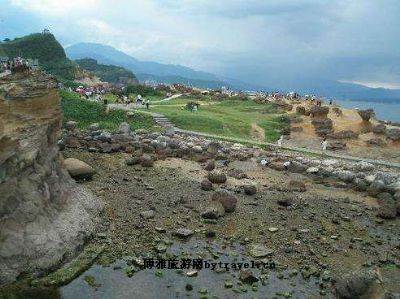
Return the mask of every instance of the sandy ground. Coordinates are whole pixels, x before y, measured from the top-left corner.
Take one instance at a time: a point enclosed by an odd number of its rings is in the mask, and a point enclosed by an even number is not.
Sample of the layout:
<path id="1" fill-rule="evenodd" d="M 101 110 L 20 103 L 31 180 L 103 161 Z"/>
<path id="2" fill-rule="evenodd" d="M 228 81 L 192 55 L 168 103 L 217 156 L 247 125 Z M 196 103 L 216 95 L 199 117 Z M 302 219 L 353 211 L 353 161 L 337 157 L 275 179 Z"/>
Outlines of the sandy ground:
<path id="1" fill-rule="evenodd" d="M 384 135 L 377 135 L 371 132 L 372 126 L 378 124 L 377 119 L 371 119 L 370 122 L 363 122 L 356 110 L 343 108 L 332 104 L 328 117 L 333 120 L 334 132 L 349 130 L 359 133 L 359 139 L 351 139 L 337 140 L 340 141 L 344 141 L 347 147 L 346 150 L 336 152 L 348 155 L 373 159 L 377 159 L 395 162 L 400 162 L 400 142 L 396 142 L 386 139 Z M 320 149 L 321 137 L 317 136 L 311 123 L 312 119 L 308 116 L 302 116 L 302 122 L 292 124 L 292 127 L 297 127 L 301 126 L 304 130 L 301 132 L 292 132 L 290 140 L 287 141 L 287 144 L 299 147 L 305 147 L 313 149 Z M 382 138 L 387 144 L 384 146 L 379 147 L 370 145 L 365 142 L 372 138 Z M 309 100 L 298 105 L 296 102 L 291 102 L 294 106 L 291 113 L 295 112 L 297 106 L 304 106 L 308 108 L 312 108 L 312 104 Z M 336 115 L 332 110 L 333 107 L 337 107 L 341 109 L 343 113 L 341 116 Z M 392 126 L 387 126 L 388 128 L 392 128 Z"/>

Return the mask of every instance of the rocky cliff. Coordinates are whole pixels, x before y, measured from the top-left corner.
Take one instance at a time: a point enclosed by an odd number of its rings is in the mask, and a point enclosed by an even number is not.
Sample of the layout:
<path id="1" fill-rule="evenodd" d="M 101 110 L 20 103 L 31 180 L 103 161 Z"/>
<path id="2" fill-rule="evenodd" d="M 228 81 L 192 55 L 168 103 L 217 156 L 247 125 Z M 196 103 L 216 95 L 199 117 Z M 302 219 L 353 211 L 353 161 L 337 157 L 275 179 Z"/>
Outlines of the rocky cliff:
<path id="1" fill-rule="evenodd" d="M 57 142 L 61 132 L 62 113 L 60 107 L 60 99 L 53 79 L 40 73 L 21 73 L 0 78 L 0 284 L 13 281 L 22 273 L 40 273 L 55 267 L 77 250 L 94 231 L 100 218 L 102 207 L 98 200 L 88 191 L 77 184 L 62 167 L 62 158 L 58 150 Z"/>

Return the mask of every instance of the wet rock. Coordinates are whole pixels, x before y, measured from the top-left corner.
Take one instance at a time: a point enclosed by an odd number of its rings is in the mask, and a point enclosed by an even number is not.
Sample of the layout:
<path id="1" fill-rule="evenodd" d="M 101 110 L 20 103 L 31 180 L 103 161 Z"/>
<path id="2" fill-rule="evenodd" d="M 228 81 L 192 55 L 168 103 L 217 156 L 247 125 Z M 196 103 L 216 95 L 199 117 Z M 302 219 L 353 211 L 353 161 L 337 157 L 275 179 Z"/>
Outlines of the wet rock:
<path id="1" fill-rule="evenodd" d="M 152 210 L 147 210 L 149 211 L 144 211 L 140 213 L 140 216 L 144 218 L 145 219 L 150 219 L 154 218 L 155 214 L 156 213 Z"/>
<path id="2" fill-rule="evenodd" d="M 221 203 L 227 213 L 233 212 L 236 208 L 237 202 L 237 198 L 230 192 L 226 190 L 218 190 L 212 195 L 212 199 L 213 201 L 217 201 Z"/>
<path id="3" fill-rule="evenodd" d="M 359 191 L 361 192 L 366 191 L 368 186 L 365 180 L 360 178 L 355 178 L 353 181 L 353 188 L 355 191 Z"/>
<path id="4" fill-rule="evenodd" d="M 195 233 L 192 230 L 184 228 L 180 228 L 176 230 L 173 234 L 179 238 L 184 239 L 186 239 L 193 235 Z"/>
<path id="5" fill-rule="evenodd" d="M 140 161 L 141 159 L 141 166 L 146 167 L 153 167 L 154 163 L 154 158 L 152 156 L 145 154 L 141 157 Z"/>
<path id="6" fill-rule="evenodd" d="M 215 155 L 217 154 L 220 147 L 221 147 L 219 143 L 217 142 L 210 142 L 207 147 L 207 152 L 210 154 Z"/>
<path id="7" fill-rule="evenodd" d="M 141 160 L 141 158 L 139 157 L 130 157 L 132 158 L 128 158 L 126 161 L 126 164 L 129 166 L 140 164 Z"/>
<path id="8" fill-rule="evenodd" d="M 385 185 L 383 181 L 381 180 L 374 180 L 370 185 L 367 190 L 368 195 L 372 196 L 373 197 L 377 196 L 377 195 L 385 190 Z"/>
<path id="9" fill-rule="evenodd" d="M 358 271 L 345 276 L 345 277 L 341 278 L 336 282 L 335 286 L 336 294 L 339 299 L 352 299 L 363 298 L 363 296 L 370 292 L 372 288 L 376 287 L 376 282 L 377 276 L 375 272 L 369 271 Z"/>
<path id="10" fill-rule="evenodd" d="M 213 185 L 208 179 L 204 179 L 201 183 L 201 189 L 205 191 L 210 191 L 214 189 L 213 186 Z"/>
<path id="11" fill-rule="evenodd" d="M 249 248 L 249 253 L 252 257 L 257 258 L 262 258 L 270 256 L 275 252 L 272 249 L 268 248 L 264 245 L 255 243 L 256 244 L 251 244 Z"/>
<path id="12" fill-rule="evenodd" d="M 309 167 L 306 171 L 307 173 L 314 174 L 319 172 L 319 168 L 315 167 Z"/>
<path id="13" fill-rule="evenodd" d="M 393 129 L 387 129 L 385 133 L 385 134 L 387 138 L 392 140 L 395 141 L 399 141 L 400 139 L 400 129 L 396 128 L 391 128 Z"/>
<path id="14" fill-rule="evenodd" d="M 288 207 L 294 204 L 292 203 L 294 202 L 293 197 L 288 194 L 280 194 L 281 198 L 278 199 L 277 202 L 280 206 L 287 207 Z"/>
<path id="15" fill-rule="evenodd" d="M 241 179 L 247 178 L 247 174 L 241 170 L 239 169 L 232 169 L 228 170 L 228 176 L 235 178 L 240 180 Z"/>
<path id="16" fill-rule="evenodd" d="M 210 160 L 206 165 L 204 169 L 208 171 L 211 171 L 215 169 L 215 162 L 214 160 Z"/>
<path id="17" fill-rule="evenodd" d="M 225 214 L 225 209 L 221 202 L 217 201 L 211 201 L 208 206 L 204 208 L 203 212 L 201 213 L 201 217 L 207 219 L 217 219 L 224 216 Z"/>
<path id="18" fill-rule="evenodd" d="M 379 124 L 374 126 L 373 125 L 372 131 L 373 133 L 378 134 L 384 134 L 386 130 L 386 126 L 383 124 Z"/>
<path id="19" fill-rule="evenodd" d="M 124 134 L 128 134 L 130 130 L 129 128 L 129 124 L 127 122 L 123 122 L 119 125 L 118 132 L 119 133 Z"/>
<path id="20" fill-rule="evenodd" d="M 256 186 L 252 184 L 247 184 L 249 185 L 245 185 L 244 188 L 243 186 L 245 194 L 249 195 L 253 195 L 256 194 L 257 190 Z"/>
<path id="21" fill-rule="evenodd" d="M 373 109 L 367 109 L 365 110 L 358 110 L 358 114 L 359 114 L 363 121 L 369 121 L 371 117 L 375 116 L 374 115 L 374 113 Z"/>
<path id="22" fill-rule="evenodd" d="M 355 174 L 353 172 L 349 171 L 338 171 L 337 173 L 336 171 L 336 176 L 341 180 L 344 182 L 349 183 L 350 183 L 354 180 L 355 176 Z"/>
<path id="23" fill-rule="evenodd" d="M 171 137 L 175 135 L 175 130 L 173 126 L 171 125 L 167 125 L 162 128 L 162 134 L 167 135 L 165 136 L 169 136 Z"/>
<path id="24" fill-rule="evenodd" d="M 378 202 L 379 206 L 377 214 L 380 218 L 387 219 L 394 219 L 396 218 L 397 210 L 396 203 L 392 196 L 388 193 L 383 192 L 385 193 L 380 193 L 378 196 Z"/>
<path id="25" fill-rule="evenodd" d="M 95 172 L 93 168 L 91 166 L 84 162 L 74 158 L 69 158 L 64 160 L 63 164 L 71 176 L 73 178 L 78 180 L 85 179 L 91 179 Z"/>
<path id="26" fill-rule="evenodd" d="M 248 270 L 240 270 L 239 275 L 239 280 L 243 282 L 244 283 L 248 284 L 252 284 L 258 281 L 259 279 L 256 277 L 254 275 L 251 271 L 251 270 L 246 269 Z"/>
<path id="27" fill-rule="evenodd" d="M 214 171 L 209 172 L 207 176 L 208 180 L 213 183 L 218 184 L 222 184 L 226 182 L 227 178 L 225 174 L 217 170 L 212 170 Z"/>

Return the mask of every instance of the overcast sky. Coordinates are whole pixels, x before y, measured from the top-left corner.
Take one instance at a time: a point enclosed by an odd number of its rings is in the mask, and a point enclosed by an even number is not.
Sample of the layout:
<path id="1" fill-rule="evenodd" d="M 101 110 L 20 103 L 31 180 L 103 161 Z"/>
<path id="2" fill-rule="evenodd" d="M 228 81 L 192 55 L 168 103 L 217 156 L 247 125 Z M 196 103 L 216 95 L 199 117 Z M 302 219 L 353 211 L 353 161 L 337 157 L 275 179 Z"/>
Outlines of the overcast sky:
<path id="1" fill-rule="evenodd" d="M 139 59 L 179 64 L 225 76 L 281 88 L 296 86 L 296 82 L 324 79 L 359 83 L 375 87 L 400 88 L 400 0 L 228 0 L 112 0 L 0 0 L 0 38 L 19 36 L 49 28 L 64 46 L 80 42 L 95 42 L 110 45 Z"/>

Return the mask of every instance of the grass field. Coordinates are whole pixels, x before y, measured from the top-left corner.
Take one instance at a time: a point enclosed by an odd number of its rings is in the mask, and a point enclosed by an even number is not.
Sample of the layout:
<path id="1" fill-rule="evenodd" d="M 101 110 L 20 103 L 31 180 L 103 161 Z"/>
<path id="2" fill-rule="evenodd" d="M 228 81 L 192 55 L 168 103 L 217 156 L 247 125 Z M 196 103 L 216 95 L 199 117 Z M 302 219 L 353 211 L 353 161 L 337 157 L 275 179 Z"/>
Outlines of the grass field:
<path id="1" fill-rule="evenodd" d="M 112 110 L 106 113 L 104 107 L 100 104 L 95 102 L 91 102 L 80 98 L 78 94 L 62 91 L 60 93 L 62 100 L 62 108 L 64 116 L 63 121 L 66 122 L 72 120 L 78 122 L 78 126 L 83 129 L 94 123 L 98 123 L 100 128 L 101 129 L 114 130 L 118 128 L 121 122 L 128 122 L 131 130 L 143 128 L 149 129 L 153 127 L 153 121 L 150 115 L 143 113 L 136 113 L 132 116 L 127 116 L 125 111 L 119 110 Z"/>
<path id="2" fill-rule="evenodd" d="M 286 118 L 276 110 L 274 106 L 263 104 L 257 104 L 252 101 L 234 101 L 212 102 L 208 100 L 204 101 L 194 101 L 200 103 L 199 111 L 195 112 L 191 112 L 183 108 L 188 101 L 193 101 L 193 99 L 178 98 L 178 99 L 151 106 L 150 111 L 162 114 L 169 118 L 178 128 L 212 134 L 247 139 L 262 139 L 268 142 L 272 142 L 278 139 L 281 134 L 281 130 L 288 126 Z"/>

